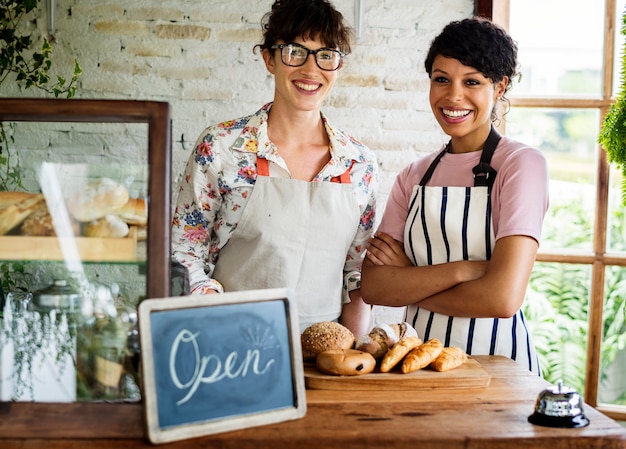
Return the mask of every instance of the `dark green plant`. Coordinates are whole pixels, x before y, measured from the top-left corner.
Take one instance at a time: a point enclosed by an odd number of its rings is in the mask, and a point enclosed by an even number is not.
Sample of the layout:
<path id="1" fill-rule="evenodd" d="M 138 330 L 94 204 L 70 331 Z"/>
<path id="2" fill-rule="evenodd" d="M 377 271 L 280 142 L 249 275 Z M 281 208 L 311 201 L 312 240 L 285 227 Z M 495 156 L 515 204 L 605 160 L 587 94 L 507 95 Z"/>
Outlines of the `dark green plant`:
<path id="1" fill-rule="evenodd" d="M 52 62 L 51 58 L 52 46 L 45 36 L 41 38 L 41 44 L 30 34 L 25 33 L 23 23 L 31 12 L 38 6 L 41 0 L 3 0 L 0 4 L 0 87 L 6 80 L 15 80 L 21 88 L 28 89 L 33 87 L 58 97 L 64 95 L 70 98 L 75 95 L 77 87 L 77 81 L 82 72 L 80 65 L 75 60 L 72 75 L 69 81 L 58 74 L 53 82 L 51 72 Z M 20 174 L 19 157 L 12 161 L 9 147 L 13 142 L 11 125 L 7 128 L 4 123 L 0 122 L 0 190 L 7 190 L 23 188 Z"/>
<path id="2" fill-rule="evenodd" d="M 621 71 L 621 84 L 619 93 L 615 103 L 610 107 L 608 112 L 604 119 L 598 138 L 598 142 L 603 146 L 606 151 L 609 162 L 614 163 L 622 173 L 622 202 L 626 205 L 626 40 L 625 40 L 621 58 L 622 58 Z M 622 16 L 621 34 L 626 38 L 626 10 Z"/>

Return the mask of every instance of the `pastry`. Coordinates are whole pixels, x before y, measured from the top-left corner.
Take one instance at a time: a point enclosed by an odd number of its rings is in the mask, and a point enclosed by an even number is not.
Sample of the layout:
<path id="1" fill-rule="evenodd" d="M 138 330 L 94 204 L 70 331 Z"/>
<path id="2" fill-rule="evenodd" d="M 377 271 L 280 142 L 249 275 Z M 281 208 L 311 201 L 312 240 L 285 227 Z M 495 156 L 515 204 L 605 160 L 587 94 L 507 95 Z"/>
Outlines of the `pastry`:
<path id="1" fill-rule="evenodd" d="M 455 368 L 463 364 L 467 359 L 467 355 L 461 348 L 455 347 L 444 347 L 438 357 L 432 362 L 431 361 L 430 367 L 436 371 L 440 371 L 441 372 L 450 370 Z"/>
<path id="2" fill-rule="evenodd" d="M 87 237 L 114 238 L 125 238 L 129 233 L 129 226 L 116 215 L 108 215 L 97 220 L 91 222 L 84 225 L 83 230 L 83 234 Z"/>
<path id="3" fill-rule="evenodd" d="M 371 354 L 353 349 L 335 349 L 321 352 L 316 358 L 316 367 L 322 372 L 327 374 L 343 376 L 350 376 L 366 374 L 373 372 L 376 366 L 376 360 Z"/>
<path id="4" fill-rule="evenodd" d="M 413 349 L 422 344 L 422 340 L 415 336 L 403 338 L 392 346 L 383 357 L 380 367 L 380 371 L 384 373 L 391 371 L 397 364 L 401 362 L 406 355 Z"/>
<path id="5" fill-rule="evenodd" d="M 77 220 L 83 222 L 90 222 L 114 213 L 122 208 L 129 201 L 129 194 L 127 188 L 120 184 L 109 178 L 100 178 L 99 180 L 88 183 L 84 188 L 67 198 L 67 207 L 71 215 Z"/>
<path id="6" fill-rule="evenodd" d="M 393 324 L 382 324 L 373 328 L 368 335 L 361 337 L 356 341 L 355 348 L 370 353 L 377 359 L 381 359 L 393 345 L 401 339 L 405 337 L 413 336 L 417 337 L 417 333 L 413 327 L 404 321 L 403 323 Z"/>
<path id="7" fill-rule="evenodd" d="M 427 366 L 440 355 L 443 349 L 443 345 L 440 340 L 433 338 L 420 345 L 409 352 L 404 359 L 401 368 L 402 373 L 406 374 L 423 368 Z"/>
<path id="8" fill-rule="evenodd" d="M 339 323 L 327 321 L 315 323 L 306 328 L 301 335 L 301 341 L 303 356 L 305 360 L 315 359 L 319 353 L 327 350 L 336 349 L 349 349 L 353 347 L 354 343 L 354 336 L 351 331 Z"/>

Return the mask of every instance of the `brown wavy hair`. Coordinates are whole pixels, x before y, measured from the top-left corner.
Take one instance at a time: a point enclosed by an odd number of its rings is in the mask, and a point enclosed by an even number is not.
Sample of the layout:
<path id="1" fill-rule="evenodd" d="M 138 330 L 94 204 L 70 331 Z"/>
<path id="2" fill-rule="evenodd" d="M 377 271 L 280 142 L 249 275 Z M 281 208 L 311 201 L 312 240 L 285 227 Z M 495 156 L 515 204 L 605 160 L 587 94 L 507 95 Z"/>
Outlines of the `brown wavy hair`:
<path id="1" fill-rule="evenodd" d="M 343 15 L 327 0 L 276 0 L 272 6 L 271 11 L 265 14 L 261 22 L 263 33 L 263 42 L 253 48 L 268 49 L 273 45 L 280 41 L 287 43 L 293 42 L 297 38 L 313 39 L 319 38 L 327 48 L 338 49 L 346 55 L 351 52 L 351 42 L 353 35 L 353 30 L 344 21 Z"/>

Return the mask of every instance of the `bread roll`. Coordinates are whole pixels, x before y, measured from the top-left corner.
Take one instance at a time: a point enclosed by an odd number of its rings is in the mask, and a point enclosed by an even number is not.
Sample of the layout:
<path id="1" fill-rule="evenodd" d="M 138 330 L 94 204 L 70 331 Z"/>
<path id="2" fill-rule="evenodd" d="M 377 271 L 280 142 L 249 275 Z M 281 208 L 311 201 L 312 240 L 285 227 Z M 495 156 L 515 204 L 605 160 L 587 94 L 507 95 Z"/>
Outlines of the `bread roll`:
<path id="1" fill-rule="evenodd" d="M 427 366 L 440 355 L 443 349 L 443 345 L 440 340 L 433 338 L 410 351 L 406 356 L 403 361 L 401 369 L 402 373 L 406 374 L 423 368 Z"/>
<path id="2" fill-rule="evenodd" d="M 120 184 L 109 178 L 102 178 L 96 181 L 88 183 L 83 189 L 70 196 L 67 200 L 67 207 L 71 215 L 77 220 L 83 222 L 90 222 L 114 213 L 123 207 L 129 201 L 129 194 L 127 188 Z"/>
<path id="3" fill-rule="evenodd" d="M 123 221 L 130 225 L 145 226 L 147 223 L 147 213 L 146 200 L 142 198 L 130 198 L 116 213 Z"/>
<path id="4" fill-rule="evenodd" d="M 351 331 L 339 323 L 327 321 L 315 323 L 305 329 L 301 335 L 301 341 L 303 356 L 305 360 L 315 359 L 319 353 L 333 349 L 349 349 L 353 347 L 354 343 L 354 336 Z"/>
<path id="5" fill-rule="evenodd" d="M 413 349 L 422 344 L 422 340 L 414 336 L 409 337 L 405 337 L 392 346 L 391 348 L 384 356 L 380 366 L 380 371 L 384 373 L 391 371 L 397 364 L 401 362 L 406 355 Z"/>
<path id="6" fill-rule="evenodd" d="M 432 362 L 431 361 L 430 367 L 435 370 L 441 372 L 450 370 L 455 368 L 463 364 L 467 359 L 467 355 L 461 348 L 455 347 L 444 347 L 438 357 Z"/>
<path id="7" fill-rule="evenodd" d="M 108 215 L 104 217 L 86 224 L 83 229 L 83 234 L 87 237 L 110 238 L 125 238 L 129 233 L 129 226 L 116 215 Z"/>
<path id="8" fill-rule="evenodd" d="M 376 366 L 376 360 L 371 354 L 353 349 L 335 349 L 321 352 L 316 359 L 316 367 L 322 372 L 327 374 L 343 376 L 350 376 L 366 374 L 373 372 Z"/>

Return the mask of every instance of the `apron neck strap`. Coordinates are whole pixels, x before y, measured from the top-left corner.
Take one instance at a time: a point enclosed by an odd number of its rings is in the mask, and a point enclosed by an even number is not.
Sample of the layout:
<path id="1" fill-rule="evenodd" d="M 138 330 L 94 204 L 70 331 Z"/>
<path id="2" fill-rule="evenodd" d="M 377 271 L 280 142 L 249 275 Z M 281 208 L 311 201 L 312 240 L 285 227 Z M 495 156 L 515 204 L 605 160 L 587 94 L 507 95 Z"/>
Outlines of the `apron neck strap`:
<path id="1" fill-rule="evenodd" d="M 474 180 L 474 186 L 489 186 L 493 185 L 497 171 L 490 166 L 490 162 L 501 137 L 501 136 L 492 124 L 490 132 L 482 150 L 481 157 L 479 164 L 473 168 Z M 436 157 L 426 171 L 419 183 L 420 186 L 425 186 L 430 179 L 441 158 L 449 151 L 450 141 L 446 146 Z"/>
<path id="2" fill-rule="evenodd" d="M 492 124 L 489 135 L 485 143 L 481 155 L 480 163 L 473 168 L 474 180 L 474 186 L 486 186 L 490 187 L 493 185 L 497 171 L 490 166 L 491 159 L 500 140 L 501 136 Z"/>
<path id="3" fill-rule="evenodd" d="M 257 176 L 270 176 L 269 169 L 269 161 L 265 158 L 257 155 Z M 345 172 L 338 176 L 331 177 L 331 182 L 346 184 L 351 184 L 351 177 L 350 173 L 354 162 L 353 160 L 350 165 Z"/>

